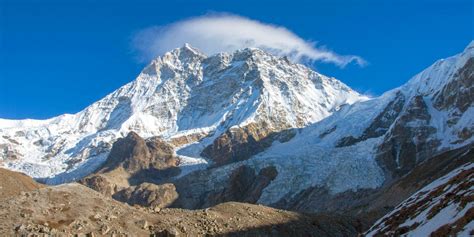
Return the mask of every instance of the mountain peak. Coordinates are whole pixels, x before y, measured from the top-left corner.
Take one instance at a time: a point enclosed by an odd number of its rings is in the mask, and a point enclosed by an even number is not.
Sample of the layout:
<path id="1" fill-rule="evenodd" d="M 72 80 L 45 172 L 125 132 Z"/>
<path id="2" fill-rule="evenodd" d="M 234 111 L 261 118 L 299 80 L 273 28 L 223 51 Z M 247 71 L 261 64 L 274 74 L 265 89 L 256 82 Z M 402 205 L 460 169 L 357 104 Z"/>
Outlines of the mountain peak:
<path id="1" fill-rule="evenodd" d="M 172 61 L 173 63 L 177 60 L 181 61 L 182 62 L 190 62 L 198 60 L 201 60 L 207 57 L 207 56 L 198 49 L 193 47 L 189 44 L 185 43 L 182 47 L 174 49 L 157 58 L 157 60 L 161 59 L 164 61 Z"/>
<path id="2" fill-rule="evenodd" d="M 38 126 L 28 128 L 12 126 L 1 131 L 0 144 L 7 148 L 10 159 L 6 156 L 7 164 L 11 168 L 25 172 L 35 177 L 43 177 L 54 176 L 62 172 L 78 169 L 80 174 L 75 173 L 71 174 L 64 173 L 64 177 L 56 178 L 53 182 L 64 182 L 87 174 L 101 165 L 110 151 L 113 142 L 132 131 L 145 138 L 159 136 L 180 147 L 194 142 L 198 148 L 181 152 L 195 158 L 191 153 L 198 154 L 216 138 L 232 127 L 246 127 L 263 137 L 273 132 L 304 126 L 321 120 L 335 112 L 344 104 L 352 104 L 365 98 L 339 81 L 324 76 L 301 65 L 289 63 L 285 60 L 260 49 L 252 48 L 241 49 L 231 53 L 222 53 L 208 57 L 189 44 L 173 50 L 156 59 L 145 68 L 136 80 L 125 85 L 78 113 L 70 116 L 54 118 L 54 123 L 49 121 L 37 122 Z M 30 163 L 45 164 L 31 166 Z M 18 141 L 22 148 L 12 141 Z"/>
<path id="3" fill-rule="evenodd" d="M 184 52 L 188 52 L 195 55 L 204 55 L 204 53 L 202 53 L 199 49 L 192 46 L 188 43 L 185 43 L 180 49 L 179 47 L 180 51 Z"/>
<path id="4" fill-rule="evenodd" d="M 436 91 L 441 90 L 444 86 L 457 79 L 458 77 L 451 75 L 453 75 L 462 68 L 466 66 L 467 62 L 473 58 L 474 54 L 474 41 L 471 41 L 464 51 L 456 55 L 442 59 L 438 60 L 430 66 L 419 73 L 413 77 L 405 84 L 401 86 L 406 94 L 414 94 L 418 93 L 424 95 L 432 94 Z"/>

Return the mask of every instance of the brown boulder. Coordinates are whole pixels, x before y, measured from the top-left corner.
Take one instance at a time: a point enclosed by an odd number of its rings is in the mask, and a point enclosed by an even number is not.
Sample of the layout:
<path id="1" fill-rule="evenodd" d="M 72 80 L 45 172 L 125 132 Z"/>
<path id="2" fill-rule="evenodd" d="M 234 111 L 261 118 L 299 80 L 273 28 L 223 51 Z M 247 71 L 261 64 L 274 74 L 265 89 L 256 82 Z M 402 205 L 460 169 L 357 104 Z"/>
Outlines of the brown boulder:
<path id="1" fill-rule="evenodd" d="M 78 182 L 82 184 L 105 195 L 110 196 L 115 193 L 116 185 L 113 184 L 109 182 L 109 180 L 105 177 L 99 174 L 100 175 L 94 175 L 86 177 Z"/>

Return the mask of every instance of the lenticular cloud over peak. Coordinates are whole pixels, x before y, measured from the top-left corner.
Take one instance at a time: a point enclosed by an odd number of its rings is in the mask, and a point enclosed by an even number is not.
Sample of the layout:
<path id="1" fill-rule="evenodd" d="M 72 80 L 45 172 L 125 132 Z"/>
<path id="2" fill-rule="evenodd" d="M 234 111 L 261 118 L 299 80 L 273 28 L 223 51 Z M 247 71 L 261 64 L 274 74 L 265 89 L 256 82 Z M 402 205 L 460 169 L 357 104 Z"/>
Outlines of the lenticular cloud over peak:
<path id="1" fill-rule="evenodd" d="M 189 43 L 209 55 L 221 52 L 230 52 L 238 49 L 251 47 L 256 48 L 260 48 L 281 56 L 286 56 L 294 61 L 299 62 L 307 60 L 312 61 L 319 61 L 333 63 L 339 66 L 344 66 L 352 62 L 362 65 L 366 62 L 360 57 L 351 55 L 343 56 L 322 48 L 317 48 L 313 42 L 306 41 L 287 29 L 283 27 L 267 24 L 246 18 L 234 15 L 219 15 L 210 15 L 193 18 L 162 26 L 156 26 L 145 29 L 136 34 L 133 40 L 133 46 L 139 53 L 141 59 L 147 61 L 172 49 L 180 47 L 187 43 Z"/>

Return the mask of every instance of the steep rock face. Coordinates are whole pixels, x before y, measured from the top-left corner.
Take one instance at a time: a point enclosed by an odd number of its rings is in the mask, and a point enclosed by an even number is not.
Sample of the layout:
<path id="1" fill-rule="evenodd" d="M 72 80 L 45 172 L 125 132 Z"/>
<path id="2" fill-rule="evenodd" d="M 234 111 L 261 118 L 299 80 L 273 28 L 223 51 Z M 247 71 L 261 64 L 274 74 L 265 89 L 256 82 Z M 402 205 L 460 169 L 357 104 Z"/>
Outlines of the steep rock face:
<path id="1" fill-rule="evenodd" d="M 414 168 L 417 164 L 430 157 L 436 152 L 437 148 L 441 142 L 431 136 L 437 132 L 437 128 L 430 125 L 431 117 L 426 104 L 422 96 L 414 96 L 409 102 L 406 109 L 400 116 L 388 133 L 379 147 L 379 152 L 376 158 L 383 168 L 398 177 L 405 174 Z"/>
<path id="2" fill-rule="evenodd" d="M 465 236 L 472 235 L 474 230 L 474 192 L 472 188 L 474 185 L 474 163 L 468 163 L 426 186 L 415 194 L 403 202 L 387 215 L 379 220 L 366 234 L 368 236 L 393 235 L 426 236 Z"/>
<path id="3" fill-rule="evenodd" d="M 446 124 L 451 127 L 456 125 L 463 116 L 464 113 L 471 108 L 472 109 L 474 98 L 474 59 L 470 58 L 462 68 L 456 72 L 454 76 L 458 80 L 454 80 L 449 83 L 439 92 L 435 96 L 434 107 L 439 110 L 450 110 L 449 119 Z M 457 134 L 458 140 L 453 143 L 461 143 L 474 135 L 474 125 L 473 125 L 462 128 Z"/>
<path id="4" fill-rule="evenodd" d="M 474 58 L 469 58 L 463 67 L 456 72 L 454 76 L 457 79 L 450 82 L 439 92 L 435 96 L 435 100 L 434 107 L 440 110 L 446 110 L 450 108 L 457 108 L 459 112 L 463 113 L 471 107 L 474 99 Z"/>

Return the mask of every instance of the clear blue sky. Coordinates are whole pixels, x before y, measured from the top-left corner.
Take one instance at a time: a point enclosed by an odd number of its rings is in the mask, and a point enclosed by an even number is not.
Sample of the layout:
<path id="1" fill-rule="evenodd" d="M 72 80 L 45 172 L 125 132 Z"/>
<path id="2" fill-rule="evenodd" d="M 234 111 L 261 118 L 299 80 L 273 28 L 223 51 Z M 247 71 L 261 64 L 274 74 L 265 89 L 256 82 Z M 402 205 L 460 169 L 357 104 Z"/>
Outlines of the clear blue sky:
<path id="1" fill-rule="evenodd" d="M 473 0 L 391 1 L 296 1 L 204 1 L 110 1 L 62 0 L 50 1 L 0 0 L 0 118 L 46 118 L 65 113 L 75 113 L 136 77 L 144 65 L 137 62 L 130 43 L 133 34 L 144 28 L 156 25 L 163 25 L 187 18 L 214 12 L 226 12 L 285 27 L 304 39 L 317 41 L 338 53 L 359 55 L 369 62 L 368 66 L 362 68 L 356 65 L 339 68 L 331 64 L 317 63 L 314 67 L 323 74 L 336 77 L 360 92 L 377 95 L 404 83 L 413 75 L 431 64 L 435 60 L 459 53 L 474 38 L 473 13 Z"/>

